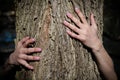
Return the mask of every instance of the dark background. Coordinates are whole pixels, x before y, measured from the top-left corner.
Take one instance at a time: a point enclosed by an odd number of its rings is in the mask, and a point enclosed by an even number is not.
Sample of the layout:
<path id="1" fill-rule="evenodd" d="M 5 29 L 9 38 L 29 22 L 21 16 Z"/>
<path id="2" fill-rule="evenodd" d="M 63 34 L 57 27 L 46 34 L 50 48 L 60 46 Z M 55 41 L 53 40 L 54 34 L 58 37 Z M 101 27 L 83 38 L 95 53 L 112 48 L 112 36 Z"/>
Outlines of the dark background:
<path id="1" fill-rule="evenodd" d="M 104 17 L 103 15 L 104 21 L 104 25 L 103 36 L 103 40 L 104 46 L 109 54 L 112 58 L 114 62 L 115 70 L 119 78 L 118 80 L 120 80 L 120 8 L 119 10 L 120 6 L 120 1 L 118 0 L 104 0 L 104 15 L 103 13 Z"/>
<path id="2" fill-rule="evenodd" d="M 120 10 L 119 12 L 120 5 L 119 0 L 104 0 L 104 15 L 103 13 L 104 17 L 103 16 L 104 20 L 104 25 L 103 38 L 103 42 L 106 49 L 109 54 L 112 58 L 114 62 L 116 72 L 119 78 L 120 74 Z M 15 27 L 15 11 L 14 0 L 0 0 L 0 68 L 3 65 L 6 59 L 10 54 L 11 53 L 13 52 L 15 47 L 14 44 L 14 40 L 16 36 Z"/>

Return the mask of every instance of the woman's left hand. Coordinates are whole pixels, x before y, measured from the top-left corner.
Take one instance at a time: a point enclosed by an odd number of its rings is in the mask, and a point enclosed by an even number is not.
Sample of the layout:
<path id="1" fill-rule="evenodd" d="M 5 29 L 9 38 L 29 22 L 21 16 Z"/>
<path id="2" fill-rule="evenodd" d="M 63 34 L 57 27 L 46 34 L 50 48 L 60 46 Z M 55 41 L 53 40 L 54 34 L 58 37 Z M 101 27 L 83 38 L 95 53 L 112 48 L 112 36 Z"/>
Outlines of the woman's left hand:
<path id="1" fill-rule="evenodd" d="M 63 22 L 65 26 L 72 30 L 73 31 L 71 31 L 67 29 L 66 31 L 70 36 L 79 40 L 85 45 L 90 48 L 93 49 L 98 49 L 100 47 L 101 43 L 101 42 L 98 37 L 97 34 L 97 26 L 93 16 L 93 14 L 91 14 L 90 19 L 90 23 L 89 25 L 85 17 L 80 11 L 78 8 L 75 8 L 75 11 L 80 19 L 78 19 L 71 14 L 69 13 L 67 13 L 67 17 L 73 21 L 76 25 L 74 25 L 70 23 L 67 21 L 65 21 Z"/>

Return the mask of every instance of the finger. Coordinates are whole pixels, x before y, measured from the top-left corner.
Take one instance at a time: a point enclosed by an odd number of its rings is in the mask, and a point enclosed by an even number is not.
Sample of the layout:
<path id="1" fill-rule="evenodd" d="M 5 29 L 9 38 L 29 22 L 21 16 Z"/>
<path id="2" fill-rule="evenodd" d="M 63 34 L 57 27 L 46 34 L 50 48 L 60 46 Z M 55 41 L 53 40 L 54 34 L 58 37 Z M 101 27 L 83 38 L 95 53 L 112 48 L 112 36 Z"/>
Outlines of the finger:
<path id="1" fill-rule="evenodd" d="M 23 38 L 21 41 L 18 41 L 22 44 L 30 38 L 28 37 Z"/>
<path id="2" fill-rule="evenodd" d="M 24 60 L 20 60 L 19 63 L 21 64 L 25 67 L 29 69 L 32 69 L 33 71 L 33 66 L 32 66 L 29 64 Z"/>
<path id="3" fill-rule="evenodd" d="M 91 13 L 90 19 L 91 25 L 95 27 L 96 28 L 97 28 L 96 23 L 94 17 L 93 13 L 92 15 Z"/>
<path id="4" fill-rule="evenodd" d="M 70 18 L 77 26 L 81 28 L 82 26 L 80 20 L 74 17 L 72 14 L 68 13 L 67 14 L 68 18 Z"/>
<path id="5" fill-rule="evenodd" d="M 83 14 L 81 12 L 78 8 L 75 8 L 75 10 L 79 17 L 83 23 L 87 23 L 87 21 Z"/>
<path id="6" fill-rule="evenodd" d="M 40 60 L 40 57 L 36 56 L 30 56 L 26 55 L 25 57 L 24 55 L 24 59 L 28 61 Z"/>
<path id="7" fill-rule="evenodd" d="M 35 40 L 35 39 L 32 38 L 27 40 L 26 41 L 23 45 L 25 47 L 29 46 L 27 45 L 36 41 Z"/>
<path id="8" fill-rule="evenodd" d="M 23 52 L 26 54 L 28 54 L 36 52 L 41 52 L 42 51 L 41 48 L 25 48 Z"/>
<path id="9" fill-rule="evenodd" d="M 76 33 L 69 31 L 71 30 L 66 30 L 66 31 L 68 34 L 69 35 L 74 38 L 79 39 L 79 35 L 75 34 Z"/>
<path id="10" fill-rule="evenodd" d="M 87 39 L 86 38 L 84 35 L 78 35 L 68 30 L 67 31 L 67 32 L 70 36 L 83 42 Z"/>
<path id="11" fill-rule="evenodd" d="M 64 25 L 71 29 L 72 30 L 77 33 L 79 33 L 79 28 L 78 28 L 75 26 L 66 21 L 64 21 Z"/>
<path id="12" fill-rule="evenodd" d="M 81 34 L 79 37 L 79 40 L 83 42 L 84 44 L 86 40 L 86 36 Z"/>

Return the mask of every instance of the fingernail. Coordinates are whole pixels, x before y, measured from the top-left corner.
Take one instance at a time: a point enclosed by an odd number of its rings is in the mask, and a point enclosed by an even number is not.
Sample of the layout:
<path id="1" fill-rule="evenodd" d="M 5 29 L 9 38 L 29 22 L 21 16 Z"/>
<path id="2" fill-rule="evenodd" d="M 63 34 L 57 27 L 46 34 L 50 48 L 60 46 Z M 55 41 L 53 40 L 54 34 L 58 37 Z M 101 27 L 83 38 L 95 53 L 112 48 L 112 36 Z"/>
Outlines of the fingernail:
<path id="1" fill-rule="evenodd" d="M 39 48 L 38 47 L 38 51 L 41 51 L 43 49 Z"/>
<path id="2" fill-rule="evenodd" d="M 66 21 L 62 22 L 65 24 L 68 22 Z"/>
<path id="3" fill-rule="evenodd" d="M 34 69 L 31 65 L 30 68 L 31 69 L 33 70 Z"/>
<path id="4" fill-rule="evenodd" d="M 93 18 L 94 16 L 94 14 L 92 13 Z"/>
<path id="5" fill-rule="evenodd" d="M 75 11 L 78 11 L 80 9 L 77 7 L 75 7 Z"/>
<path id="6" fill-rule="evenodd" d="M 69 17 L 71 16 L 71 15 L 68 11 L 66 15 Z"/>
<path id="7" fill-rule="evenodd" d="M 80 8 L 76 7 L 75 6 L 75 10 L 78 10 Z"/>
<path id="8" fill-rule="evenodd" d="M 34 37 L 32 40 L 35 41 Z"/>
<path id="9" fill-rule="evenodd" d="M 36 60 L 40 60 L 40 57 L 35 57 Z"/>

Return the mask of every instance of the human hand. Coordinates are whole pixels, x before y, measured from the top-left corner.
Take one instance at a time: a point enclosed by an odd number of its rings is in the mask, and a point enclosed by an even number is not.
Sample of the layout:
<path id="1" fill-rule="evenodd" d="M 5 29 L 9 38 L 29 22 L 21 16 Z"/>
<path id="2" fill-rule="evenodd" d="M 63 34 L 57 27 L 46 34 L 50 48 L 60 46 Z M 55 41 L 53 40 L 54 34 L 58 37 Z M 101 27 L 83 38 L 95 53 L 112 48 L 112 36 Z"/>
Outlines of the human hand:
<path id="1" fill-rule="evenodd" d="M 28 55 L 35 52 L 41 52 L 41 49 L 39 48 L 27 48 L 29 44 L 34 42 L 36 41 L 32 38 L 26 37 L 24 38 L 20 41 L 18 43 L 14 52 L 10 55 L 9 60 L 9 64 L 19 65 L 23 65 L 25 67 L 29 69 L 33 69 L 33 65 L 32 67 L 27 61 L 35 61 L 40 60 L 40 57 L 36 56 Z"/>
<path id="2" fill-rule="evenodd" d="M 64 21 L 63 24 L 67 27 L 72 30 L 73 31 L 71 31 L 67 29 L 66 31 L 70 36 L 79 40 L 85 45 L 94 50 L 94 49 L 97 50 L 99 49 L 101 45 L 101 41 L 99 39 L 97 35 L 97 26 L 95 21 L 94 18 L 93 14 L 91 14 L 90 19 L 90 23 L 89 25 L 86 19 L 83 14 L 82 14 L 78 8 L 75 8 L 75 11 L 80 19 L 75 18 L 72 14 L 68 13 L 67 12 L 67 17 L 71 19 L 76 25 L 74 25 L 68 22 L 69 21 Z"/>

